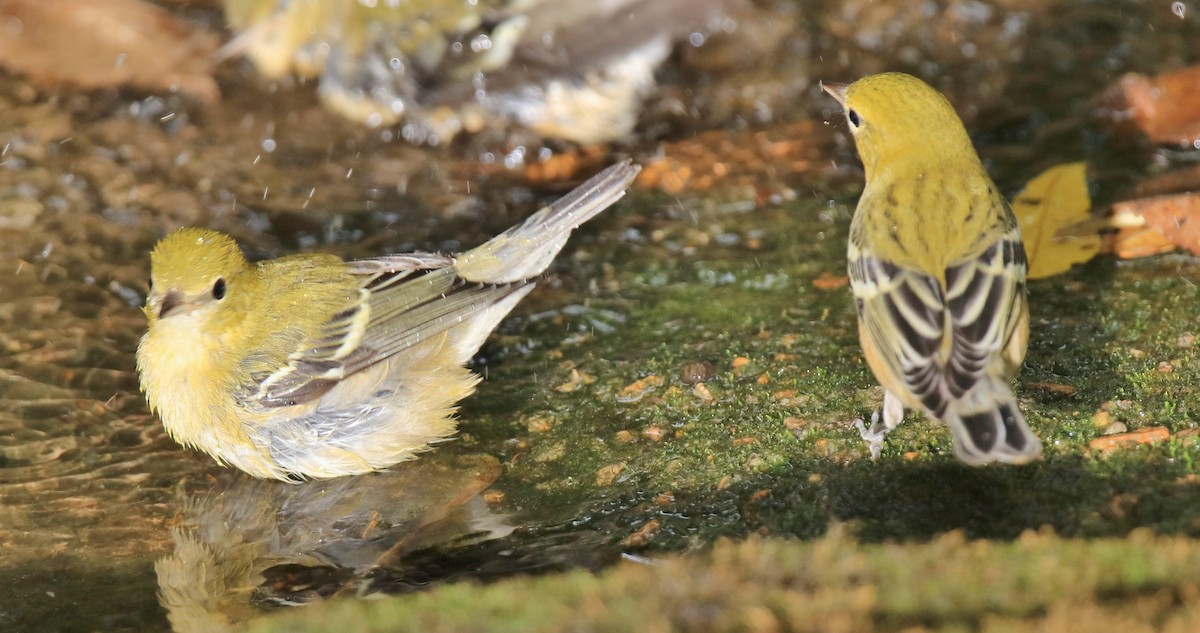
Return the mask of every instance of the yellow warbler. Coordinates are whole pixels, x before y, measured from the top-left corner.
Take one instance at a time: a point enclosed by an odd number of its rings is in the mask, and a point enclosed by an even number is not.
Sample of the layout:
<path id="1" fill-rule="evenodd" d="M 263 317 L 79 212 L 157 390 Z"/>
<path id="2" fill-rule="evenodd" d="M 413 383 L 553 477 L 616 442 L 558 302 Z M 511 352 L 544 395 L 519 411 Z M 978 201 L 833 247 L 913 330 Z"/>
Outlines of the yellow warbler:
<path id="1" fill-rule="evenodd" d="M 574 228 L 619 200 L 640 169 L 627 161 L 611 167 L 519 225 L 457 257 L 418 253 L 352 261 L 321 254 L 300 254 L 249 264 L 231 237 L 209 230 L 185 227 L 163 238 L 151 255 L 151 290 L 144 309 L 149 327 L 137 349 L 141 387 L 171 437 L 255 476 L 282 479 L 332 477 L 373 471 L 406 459 L 456 430 L 452 416 L 456 402 L 473 392 L 479 378 L 464 367 L 503 317 L 525 296 L 564 244 Z"/>
<path id="2" fill-rule="evenodd" d="M 984 169 L 959 118 L 945 97 L 917 78 L 899 73 L 886 73 L 864 77 L 848 86 L 823 83 L 823 88 L 842 104 L 865 169 L 866 185 L 852 221 L 848 248 L 849 274 L 859 316 L 860 339 L 868 365 L 886 390 L 882 408 L 873 415 L 870 430 L 858 422 L 859 430 L 877 458 L 886 433 L 901 423 L 905 407 L 921 409 L 950 427 L 957 459 L 973 465 L 996 461 L 1022 464 L 1040 454 L 1041 446 L 1019 410 L 1009 383 L 1018 371 L 1026 351 L 1029 318 L 1026 297 L 1026 257 L 1014 215 Z"/>

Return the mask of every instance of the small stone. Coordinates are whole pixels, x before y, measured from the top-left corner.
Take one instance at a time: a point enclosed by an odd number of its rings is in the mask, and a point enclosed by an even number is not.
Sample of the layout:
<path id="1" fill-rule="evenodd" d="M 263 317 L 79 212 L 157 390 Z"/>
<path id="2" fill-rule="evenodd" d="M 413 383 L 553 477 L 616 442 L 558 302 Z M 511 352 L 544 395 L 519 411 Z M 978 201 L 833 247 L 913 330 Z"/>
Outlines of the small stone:
<path id="1" fill-rule="evenodd" d="M 636 441 L 636 437 L 634 433 L 628 430 L 621 430 L 616 433 L 615 438 L 619 443 L 632 443 Z"/>
<path id="2" fill-rule="evenodd" d="M 716 377 L 717 373 L 715 366 L 711 363 L 707 361 L 698 361 L 685 363 L 682 368 L 680 378 L 684 384 L 694 385 L 706 382 Z"/>
<path id="3" fill-rule="evenodd" d="M 661 529 L 661 522 L 657 519 L 651 519 L 635 531 L 624 538 L 620 544 L 625 547 L 641 547 L 647 545 Z"/>
<path id="4" fill-rule="evenodd" d="M 533 461 L 539 463 L 545 463 L 557 461 L 564 457 L 566 453 L 566 444 L 562 442 L 558 442 L 544 447 L 533 456 Z"/>
<path id="5" fill-rule="evenodd" d="M 599 469 L 596 474 L 595 483 L 598 486 L 610 486 L 614 484 L 621 473 L 625 468 L 625 464 L 621 463 L 616 463 L 605 466 Z"/>
<path id="6" fill-rule="evenodd" d="M 527 430 L 531 433 L 544 433 L 550 430 L 554 427 L 558 425 L 558 421 L 550 416 L 546 415 L 533 415 L 526 423 Z"/>
<path id="7" fill-rule="evenodd" d="M 1102 435 L 1107 436 L 1122 434 L 1127 432 L 1128 428 L 1125 423 L 1118 421 L 1114 421 L 1107 425 L 1101 432 Z"/>
<path id="8" fill-rule="evenodd" d="M 628 385 L 621 390 L 616 397 L 619 402 L 625 403 L 629 403 L 638 401 L 648 392 L 663 385 L 664 381 L 662 377 L 657 375 L 649 375 Z"/>
<path id="9" fill-rule="evenodd" d="M 486 490 L 482 495 L 484 502 L 490 505 L 498 504 L 504 501 L 506 496 L 504 492 L 496 490 Z"/>
<path id="10" fill-rule="evenodd" d="M 642 430 L 641 435 L 654 442 L 660 442 L 666 437 L 666 432 L 659 425 L 652 425 Z"/>

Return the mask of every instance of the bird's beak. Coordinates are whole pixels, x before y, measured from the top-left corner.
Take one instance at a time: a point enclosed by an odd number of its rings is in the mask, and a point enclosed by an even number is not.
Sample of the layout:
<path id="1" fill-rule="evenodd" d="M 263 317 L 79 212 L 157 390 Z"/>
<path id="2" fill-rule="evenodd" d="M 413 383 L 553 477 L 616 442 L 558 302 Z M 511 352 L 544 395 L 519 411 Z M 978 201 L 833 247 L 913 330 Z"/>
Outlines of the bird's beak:
<path id="1" fill-rule="evenodd" d="M 845 104 L 845 92 L 848 84 L 820 81 L 819 84 L 822 90 L 823 90 L 844 106 Z"/>
<path id="2" fill-rule="evenodd" d="M 159 310 L 159 319 L 163 318 L 181 305 L 181 296 L 179 292 L 174 290 L 171 290 L 166 293 L 161 302 Z"/>
<path id="3" fill-rule="evenodd" d="M 176 290 L 171 290 L 163 294 L 152 292 L 148 295 L 146 304 L 143 309 L 148 318 L 152 320 L 159 320 L 170 314 L 178 312 L 183 308 L 183 311 L 189 311 L 180 292 Z"/>

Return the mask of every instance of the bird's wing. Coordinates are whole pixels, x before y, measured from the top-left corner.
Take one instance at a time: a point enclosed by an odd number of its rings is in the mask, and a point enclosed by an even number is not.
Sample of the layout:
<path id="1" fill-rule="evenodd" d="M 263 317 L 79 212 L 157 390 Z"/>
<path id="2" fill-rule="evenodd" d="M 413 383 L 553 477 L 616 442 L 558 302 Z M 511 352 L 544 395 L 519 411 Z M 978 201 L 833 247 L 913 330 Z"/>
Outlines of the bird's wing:
<path id="1" fill-rule="evenodd" d="M 1002 358 L 1002 351 L 1009 343 L 1027 313 L 1025 289 L 1027 258 L 1017 229 L 1013 227 L 976 257 L 946 269 L 946 301 L 952 321 L 952 352 L 949 356 L 946 371 L 948 377 L 955 378 L 977 376 L 994 363 L 1010 364 L 1000 373 L 1003 380 L 1012 379 L 1009 374 L 1022 359 Z M 957 383 L 953 395 L 962 395 Z"/>
<path id="2" fill-rule="evenodd" d="M 500 302 L 534 283 L 562 248 L 573 229 L 618 201 L 641 169 L 627 159 L 605 169 L 558 200 L 488 242 L 454 258 L 430 254 L 414 254 L 348 262 L 351 273 L 361 279 L 358 299 L 331 318 L 316 335 L 302 337 L 302 346 L 290 355 L 285 366 L 253 376 L 258 388 L 242 400 L 263 407 L 290 406 L 319 399 L 340 380 L 475 317 L 474 327 L 458 332 L 466 338 L 457 342 L 458 354 L 470 355 L 519 297 L 497 306 Z"/>
<path id="3" fill-rule="evenodd" d="M 1002 361 L 999 354 L 1017 328 L 1024 309 L 1025 254 L 1015 228 L 986 248 L 980 255 L 947 268 L 945 291 L 935 277 L 867 254 L 852 244 L 850 248 L 850 275 L 865 343 L 881 382 L 910 406 L 918 403 L 939 418 L 949 401 L 967 392 L 994 363 Z"/>
<path id="4" fill-rule="evenodd" d="M 453 258 L 429 254 L 417 254 L 347 262 L 351 273 L 361 278 L 358 300 L 331 317 L 316 336 L 306 339 L 303 345 L 287 357 L 287 363 L 262 376 L 256 376 L 257 390 L 242 397 L 243 403 L 266 407 L 293 406 L 318 399 L 344 378 L 438 334 L 488 308 L 533 280 L 509 284 L 486 285 L 467 282 L 456 276 Z"/>

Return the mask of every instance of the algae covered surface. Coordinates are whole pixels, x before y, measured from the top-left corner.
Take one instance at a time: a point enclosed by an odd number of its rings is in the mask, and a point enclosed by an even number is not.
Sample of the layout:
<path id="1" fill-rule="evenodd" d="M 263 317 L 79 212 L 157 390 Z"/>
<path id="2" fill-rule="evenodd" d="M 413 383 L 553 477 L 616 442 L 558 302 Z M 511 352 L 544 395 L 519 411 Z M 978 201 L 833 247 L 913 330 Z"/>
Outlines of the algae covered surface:
<path id="1" fill-rule="evenodd" d="M 326 630 L 523 631 L 1196 630 L 1200 580 L 1200 368 L 1197 357 L 1200 261 L 1184 251 L 1122 261 L 1106 254 L 1030 285 L 1031 348 L 1013 389 L 1045 452 L 1028 466 L 967 468 L 952 457 L 949 431 L 911 411 L 874 462 L 853 424 L 878 408 L 882 393 L 862 358 L 845 270 L 845 243 L 862 175 L 838 111 L 814 84 L 889 69 L 918 73 L 946 93 L 961 113 L 991 174 L 1010 197 L 1049 165 L 1086 160 L 1094 211 L 1130 195 L 1148 178 L 1195 166 L 1195 147 L 1159 147 L 1101 124 L 1098 95 L 1124 72 L 1151 73 L 1200 62 L 1200 13 L 1125 2 L 897 2 L 753 2 L 726 36 L 686 45 L 659 71 L 635 135 L 622 143 L 584 148 L 496 132 L 433 147 L 404 143 L 402 129 L 363 129 L 323 109 L 311 85 L 262 82 L 247 65 L 229 61 L 215 72 L 222 98 L 213 102 L 141 88 L 47 88 L 14 71 L 0 76 L 0 627 L 6 630 Z M 142 400 L 134 367 L 151 247 L 178 225 L 199 225 L 231 233 L 254 259 L 316 250 L 354 258 L 417 250 L 460 252 L 517 222 L 602 166 L 628 156 L 646 167 L 622 202 L 578 230 L 546 278 L 497 330 L 471 365 L 485 379 L 457 412 L 459 432 L 414 462 L 368 476 L 293 485 L 253 480 L 173 443 Z M 221 14 L 164 3 L 197 29 Z"/>

